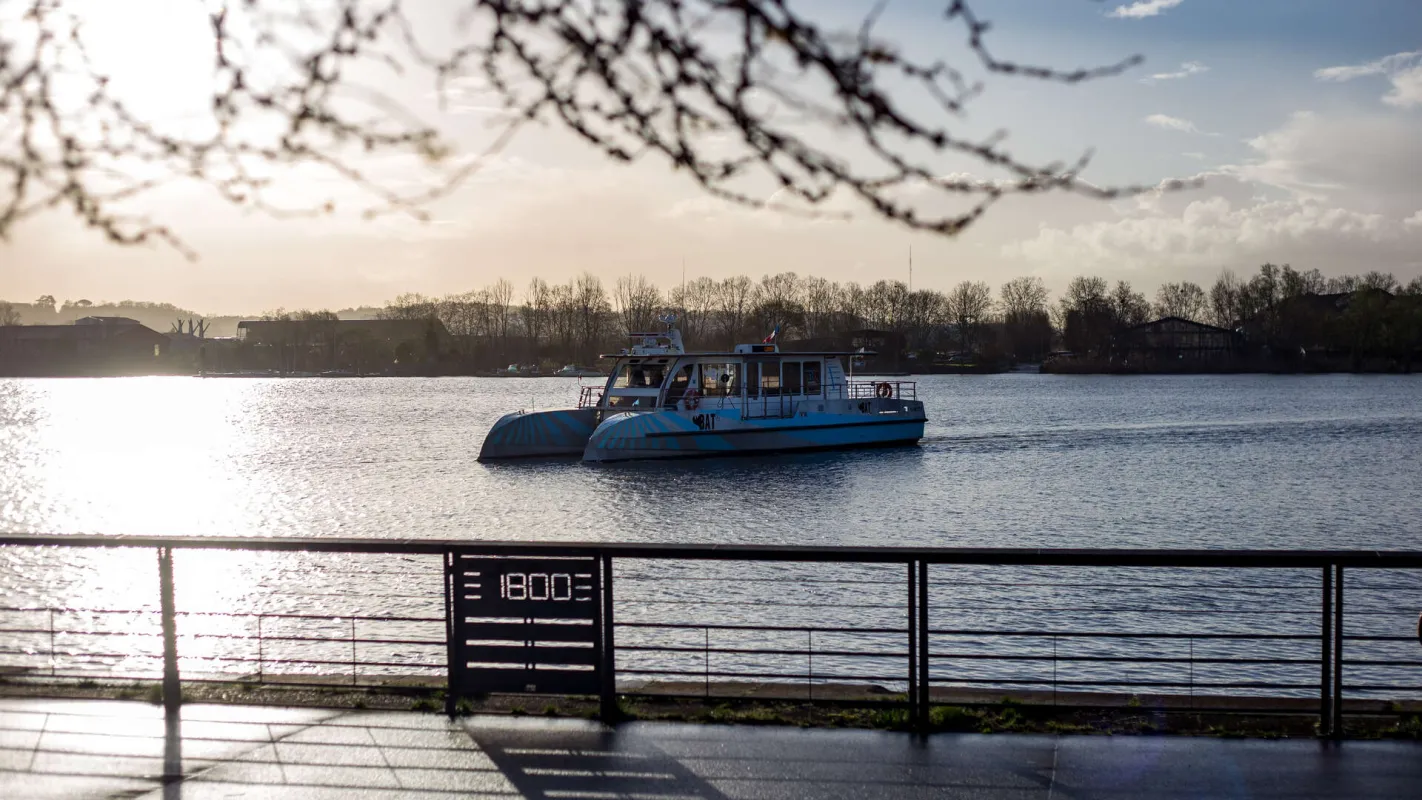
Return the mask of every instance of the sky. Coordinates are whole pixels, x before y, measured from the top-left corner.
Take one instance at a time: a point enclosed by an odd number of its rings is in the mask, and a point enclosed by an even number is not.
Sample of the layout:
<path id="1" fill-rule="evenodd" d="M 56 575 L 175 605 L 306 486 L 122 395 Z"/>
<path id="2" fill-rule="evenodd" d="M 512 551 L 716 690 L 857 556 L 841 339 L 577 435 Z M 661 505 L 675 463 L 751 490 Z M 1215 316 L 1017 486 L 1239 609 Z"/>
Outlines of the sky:
<path id="1" fill-rule="evenodd" d="M 474 290 L 505 277 L 521 290 L 534 275 L 560 283 L 586 270 L 607 280 L 639 273 L 666 287 L 688 277 L 797 272 L 843 281 L 908 280 L 910 259 L 914 288 L 946 289 L 965 279 L 999 284 L 1018 275 L 1037 275 L 1055 292 L 1080 273 L 1127 280 L 1148 293 L 1166 281 L 1212 282 L 1224 268 L 1249 273 L 1266 261 L 1337 274 L 1384 270 L 1406 280 L 1422 274 L 1422 4 L 1413 0 L 977 0 L 969 5 L 993 25 L 986 41 L 996 57 L 1067 68 L 1098 65 L 1139 53 L 1145 61 L 1121 75 L 1070 86 L 992 74 L 963 116 L 938 119 L 956 134 L 981 139 L 1003 130 L 1011 153 L 1041 164 L 1095 153 L 1082 178 L 1096 185 L 1156 185 L 1172 179 L 1201 178 L 1200 188 L 1105 201 L 1068 193 L 1006 199 L 956 238 L 908 231 L 839 196 L 820 218 L 732 206 L 708 197 L 687 177 L 652 159 L 615 165 L 554 125 L 529 127 L 449 197 L 431 205 L 428 223 L 396 215 L 366 221 L 356 211 L 367 198 L 336 178 L 299 173 L 283 176 L 282 191 L 299 203 L 336 199 L 344 212 L 322 219 L 280 219 L 231 207 L 200 185 L 173 185 L 142 200 L 149 213 L 173 228 L 199 256 L 193 261 L 163 244 L 119 249 L 58 211 L 27 221 L 0 247 L 0 298 L 26 303 L 44 293 L 63 299 L 164 301 L 211 314 L 380 304 L 405 291 L 436 295 Z M 95 56 L 136 103 L 157 116 L 189 114 L 211 58 L 190 0 L 130 0 L 121 16 L 96 4 Z M 874 30 L 909 54 L 971 66 L 960 24 L 942 20 L 946 0 L 891 0 Z M 489 98 L 468 90 L 439 112 L 427 77 L 411 73 L 381 86 L 447 134 L 460 153 L 480 153 L 497 135 Z M 854 29 L 871 4 L 857 0 L 800 2 L 832 28 Z M 362 162 L 371 175 L 397 186 L 409 180 L 410 160 L 389 156 Z M 985 179 L 998 177 L 979 163 L 959 158 L 933 165 L 948 174 Z M 434 21 L 446 0 L 420 5 Z"/>

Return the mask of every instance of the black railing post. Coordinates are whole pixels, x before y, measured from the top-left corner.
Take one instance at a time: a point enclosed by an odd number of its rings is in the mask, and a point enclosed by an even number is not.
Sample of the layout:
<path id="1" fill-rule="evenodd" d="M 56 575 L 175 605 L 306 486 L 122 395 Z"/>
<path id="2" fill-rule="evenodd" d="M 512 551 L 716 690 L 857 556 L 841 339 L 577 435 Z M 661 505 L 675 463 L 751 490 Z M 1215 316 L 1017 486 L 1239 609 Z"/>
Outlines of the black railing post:
<path id="1" fill-rule="evenodd" d="M 1333 689 L 1332 684 L 1333 612 L 1332 603 L 1333 595 L 1332 564 L 1322 567 L 1322 577 L 1320 663 L 1321 670 L 1320 681 L 1319 734 L 1326 736 L 1332 733 L 1332 711 Z"/>
<path id="2" fill-rule="evenodd" d="M 456 717 L 458 697 L 462 689 L 459 678 L 463 671 L 463 666 L 459 661 L 460 649 L 458 645 L 454 591 L 456 557 L 453 551 L 447 550 L 443 553 L 445 581 L 444 591 L 445 599 L 445 615 L 447 647 L 447 682 L 445 702 L 445 713 L 451 718 Z"/>
<path id="3" fill-rule="evenodd" d="M 617 721 L 620 716 L 618 706 L 616 688 L 615 660 L 613 563 L 610 555 L 604 553 L 601 558 L 602 587 L 601 636 L 601 666 L 600 717 L 606 723 Z"/>
<path id="4" fill-rule="evenodd" d="M 907 700 L 910 726 L 916 730 L 920 727 L 917 701 L 919 681 L 918 669 L 919 665 L 918 656 L 917 604 L 918 598 L 916 561 L 909 561 L 907 565 L 907 608 L 905 629 L 908 637 L 908 650 L 909 654 Z"/>
<path id="5" fill-rule="evenodd" d="M 181 703 L 181 687 L 177 656 L 175 599 L 172 563 L 172 550 L 168 547 L 157 548 L 160 586 L 160 610 L 164 652 L 164 666 L 162 692 L 165 714 L 169 720 L 177 720 Z"/>
<path id="6" fill-rule="evenodd" d="M 1340 564 L 1335 565 L 1333 610 L 1334 614 L 1333 635 L 1333 676 L 1332 687 L 1333 691 L 1332 710 L 1333 718 L 1331 733 L 1334 739 L 1342 739 L 1344 735 L 1343 682 L 1344 606 L 1344 566 Z"/>
<path id="7" fill-rule="evenodd" d="M 919 638 L 918 652 L 919 664 L 919 696 L 918 701 L 921 727 L 925 729 L 930 725 L 930 696 L 931 682 L 929 642 L 929 595 L 928 562 L 922 560 L 918 561 L 918 598 L 917 609 L 918 615 L 917 634 Z"/>

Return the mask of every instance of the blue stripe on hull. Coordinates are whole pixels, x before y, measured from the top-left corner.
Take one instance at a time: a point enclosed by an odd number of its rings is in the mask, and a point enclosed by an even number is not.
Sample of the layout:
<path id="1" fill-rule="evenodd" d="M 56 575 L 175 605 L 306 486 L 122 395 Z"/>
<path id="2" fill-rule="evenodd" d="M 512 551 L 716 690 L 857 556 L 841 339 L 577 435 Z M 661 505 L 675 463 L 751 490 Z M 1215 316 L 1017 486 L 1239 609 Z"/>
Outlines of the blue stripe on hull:
<path id="1" fill-rule="evenodd" d="M 855 422 L 836 425 L 825 424 L 805 425 L 801 432 L 790 426 L 761 431 L 736 428 L 720 433 L 679 429 L 672 415 L 653 414 L 625 420 L 614 427 L 607 423 L 595 433 L 584 454 L 585 461 L 608 461 L 817 450 L 914 443 L 923 437 L 925 421 L 921 418 L 898 421 Z"/>

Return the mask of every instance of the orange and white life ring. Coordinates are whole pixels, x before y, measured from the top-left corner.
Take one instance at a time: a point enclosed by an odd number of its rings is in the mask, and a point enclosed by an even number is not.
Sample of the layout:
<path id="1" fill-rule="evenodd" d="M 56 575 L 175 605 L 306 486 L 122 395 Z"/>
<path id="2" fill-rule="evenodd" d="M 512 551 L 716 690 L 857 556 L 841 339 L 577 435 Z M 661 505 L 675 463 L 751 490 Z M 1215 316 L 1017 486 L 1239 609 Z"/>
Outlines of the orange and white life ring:
<path id="1" fill-rule="evenodd" d="M 696 410 L 699 406 L 700 397 L 695 389 L 688 389 L 683 396 L 684 407 L 688 410 Z"/>
<path id="2" fill-rule="evenodd" d="M 891 384 L 887 382 L 882 382 L 876 386 L 876 397 L 887 399 L 893 397 L 893 388 Z"/>

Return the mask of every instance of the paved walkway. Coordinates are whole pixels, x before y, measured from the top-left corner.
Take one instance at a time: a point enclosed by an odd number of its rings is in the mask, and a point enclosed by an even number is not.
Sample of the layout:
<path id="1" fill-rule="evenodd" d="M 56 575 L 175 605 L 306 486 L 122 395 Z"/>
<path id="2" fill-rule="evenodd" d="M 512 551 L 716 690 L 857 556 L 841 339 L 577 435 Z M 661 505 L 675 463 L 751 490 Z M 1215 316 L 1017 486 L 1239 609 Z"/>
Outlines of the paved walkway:
<path id="1" fill-rule="evenodd" d="M 1398 798 L 1422 796 L 1422 745 L 1398 742 L 1255 741 L 1158 737 L 1035 736 L 946 734 L 923 738 L 880 732 L 636 723 L 609 730 L 587 722 L 481 717 L 453 722 L 434 714 L 201 705 L 185 706 L 179 730 L 168 731 L 160 709 L 142 702 L 0 699 L 0 797 L 7 798 L 422 798 L 678 798 L 713 800 L 749 798 L 970 798 L 988 800 L 1063 798 L 1250 798 Z"/>

